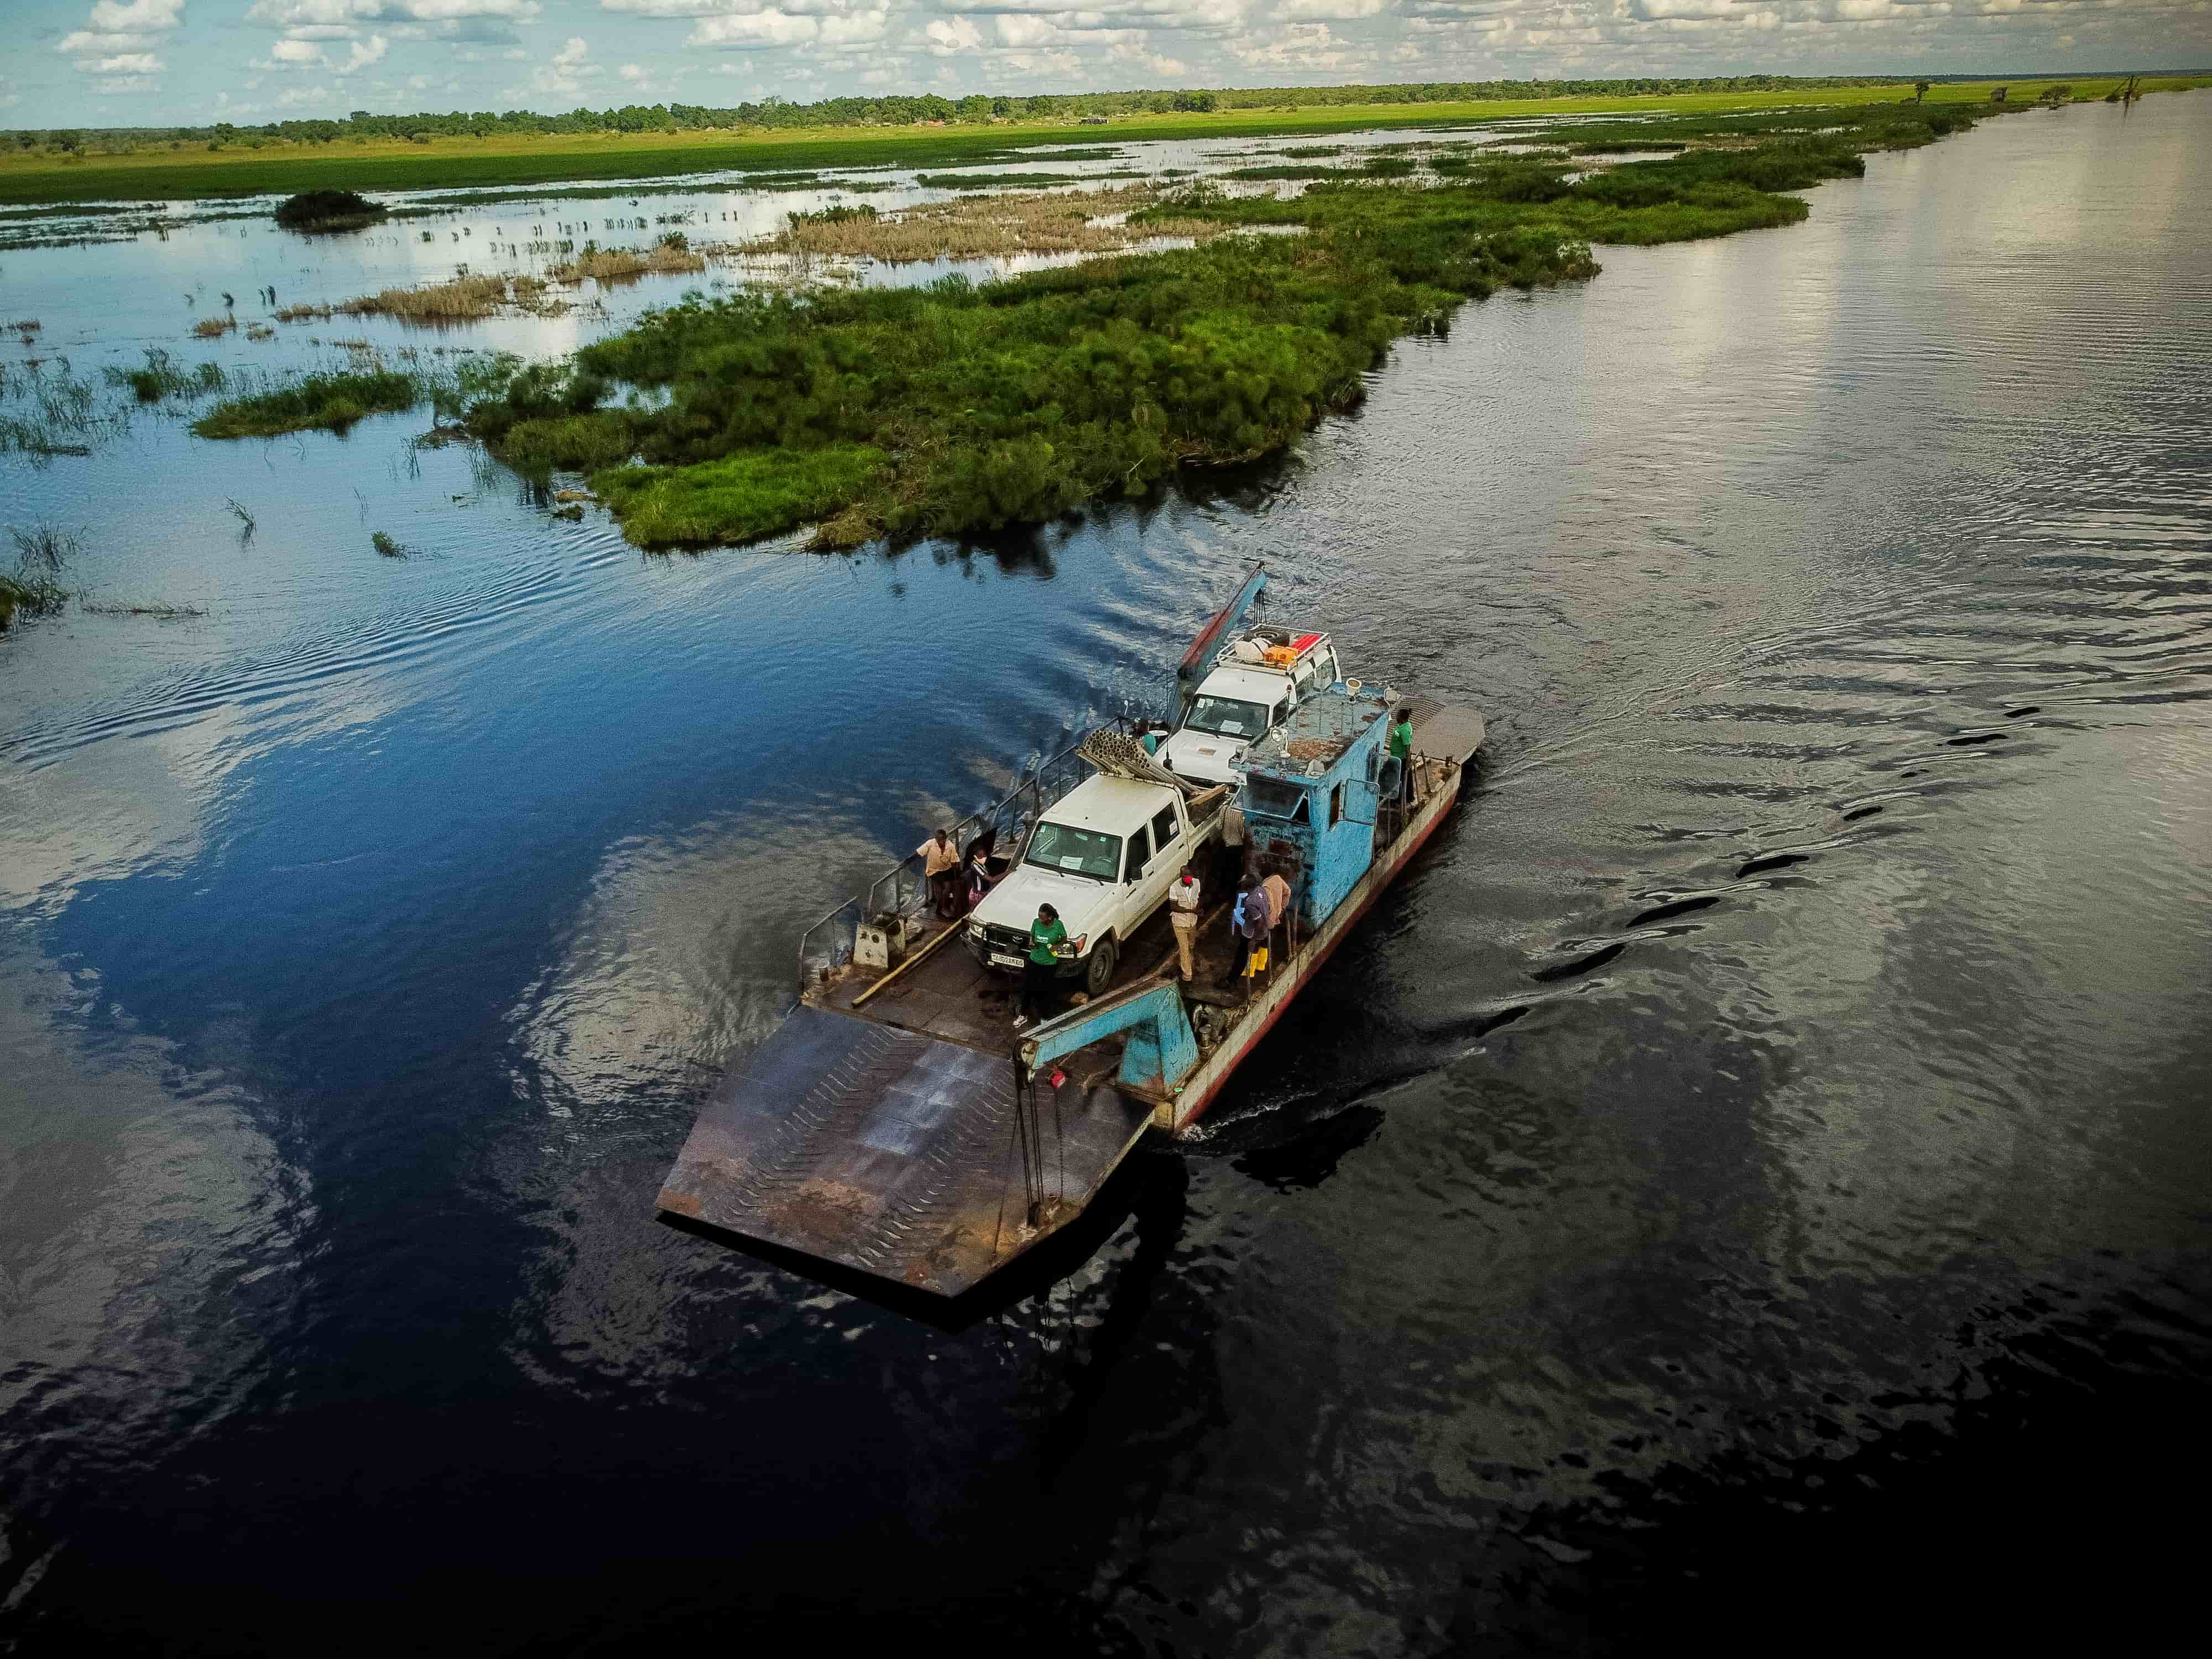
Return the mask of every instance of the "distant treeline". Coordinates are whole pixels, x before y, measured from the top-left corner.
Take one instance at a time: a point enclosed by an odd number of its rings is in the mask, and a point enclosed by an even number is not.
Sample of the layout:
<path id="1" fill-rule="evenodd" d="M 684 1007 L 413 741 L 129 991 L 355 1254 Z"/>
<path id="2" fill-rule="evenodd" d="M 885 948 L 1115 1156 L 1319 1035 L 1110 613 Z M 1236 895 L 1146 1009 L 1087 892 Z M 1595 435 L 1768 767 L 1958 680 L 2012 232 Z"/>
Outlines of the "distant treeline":
<path id="1" fill-rule="evenodd" d="M 1682 79 L 1661 78 L 1483 82 L 1183 91 L 1135 91 L 1018 96 L 973 94 L 955 100 L 933 94 L 830 98 L 807 105 L 775 98 L 724 107 L 672 103 L 545 114 L 523 110 L 380 114 L 356 110 L 348 118 L 289 120 L 267 124 L 15 133 L 14 141 L 24 149 L 44 143 L 64 149 L 122 139 L 136 143 L 172 141 L 327 143 L 357 137 L 428 139 L 439 137 L 656 132 L 757 128 L 1079 121 L 1085 117 L 1569 97 L 1760 92 L 1896 83 L 1894 76 L 1805 77 L 1760 75 Z"/>

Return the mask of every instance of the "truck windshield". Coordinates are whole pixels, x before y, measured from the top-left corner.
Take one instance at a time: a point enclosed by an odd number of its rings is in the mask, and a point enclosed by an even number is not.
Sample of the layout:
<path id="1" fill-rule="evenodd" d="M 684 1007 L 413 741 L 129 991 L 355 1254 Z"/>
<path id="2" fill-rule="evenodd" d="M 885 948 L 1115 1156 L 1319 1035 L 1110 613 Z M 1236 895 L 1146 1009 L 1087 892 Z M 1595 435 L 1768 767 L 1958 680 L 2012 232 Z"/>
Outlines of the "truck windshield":
<path id="1" fill-rule="evenodd" d="M 1104 832 L 1045 822 L 1038 824 L 1024 863 L 1050 870 L 1085 875 L 1111 882 L 1119 872 L 1121 838 Z"/>
<path id="2" fill-rule="evenodd" d="M 1250 739 L 1262 736 L 1268 727 L 1266 712 L 1260 705 L 1243 701 L 1201 694 L 1195 701 L 1185 722 L 1186 728 L 1225 737 Z"/>

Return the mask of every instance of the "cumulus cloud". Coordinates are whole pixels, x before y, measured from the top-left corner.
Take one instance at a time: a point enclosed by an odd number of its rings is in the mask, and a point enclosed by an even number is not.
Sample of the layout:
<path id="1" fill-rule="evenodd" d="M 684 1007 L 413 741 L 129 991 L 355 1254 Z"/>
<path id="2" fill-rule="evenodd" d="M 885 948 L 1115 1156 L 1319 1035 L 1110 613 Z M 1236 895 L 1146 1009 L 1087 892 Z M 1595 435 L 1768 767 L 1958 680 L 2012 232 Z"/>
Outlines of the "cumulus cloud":
<path id="1" fill-rule="evenodd" d="M 183 23 L 185 0 L 99 0 L 90 9 L 88 21 L 94 29 L 112 33 L 151 33 L 174 29 Z"/>
<path id="2" fill-rule="evenodd" d="M 95 82 L 93 90 L 103 95 L 130 95 L 158 89 L 149 77 L 161 72 L 165 65 L 153 51 L 185 21 L 185 0 L 95 0 L 86 15 L 87 27 L 66 33 L 55 50 L 73 58 L 79 72 L 108 77 Z"/>

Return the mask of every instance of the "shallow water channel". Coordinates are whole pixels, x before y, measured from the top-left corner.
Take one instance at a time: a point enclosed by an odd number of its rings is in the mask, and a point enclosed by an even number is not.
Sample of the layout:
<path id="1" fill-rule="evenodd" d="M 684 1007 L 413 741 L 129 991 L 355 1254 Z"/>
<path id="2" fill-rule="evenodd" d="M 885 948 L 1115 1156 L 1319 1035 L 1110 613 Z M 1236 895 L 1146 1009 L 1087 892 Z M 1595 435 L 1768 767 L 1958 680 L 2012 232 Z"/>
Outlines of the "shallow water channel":
<path id="1" fill-rule="evenodd" d="M 1631 1651 L 1686 1618 L 1716 1640 L 1778 1601 L 1824 1632 L 1905 1605 L 1986 1636 L 2091 1607 L 2108 1639 L 2184 1583 L 2181 1549 L 2144 1506 L 2192 1483 L 2212 1252 L 2212 94 L 2006 118 L 1814 191 L 1803 227 L 1601 258 L 1591 284 L 1467 307 L 1447 339 L 1408 342 L 1287 464 L 994 542 L 836 559 L 773 551 L 641 556 L 594 511 L 575 525 L 464 447 L 416 451 L 421 415 L 264 444 L 207 445 L 149 416 L 77 459 L 0 458 L 8 521 L 82 533 L 72 581 L 110 598 L 200 607 L 183 620 L 68 613 L 0 635 L 0 1644 L 219 1652 L 437 1641 L 501 1653 L 789 1633 L 1049 1639 L 1063 1652 Z M 965 1330 L 939 1331 L 654 1222 L 652 1196 L 712 1078 L 791 1004 L 796 933 L 889 860 L 1101 714 L 1157 702 L 1193 628 L 1255 556 L 1276 572 L 1278 615 L 1322 622 L 1367 676 L 1475 702 L 1492 720 L 1480 785 L 1188 1144 L 1135 1158 L 1061 1273 Z M 66 353 L 79 374 L 178 338 L 213 289 L 362 292 L 395 278 L 247 223 L 0 258 L 8 372 Z M 514 319 L 434 339 L 549 353 L 578 325 Z"/>

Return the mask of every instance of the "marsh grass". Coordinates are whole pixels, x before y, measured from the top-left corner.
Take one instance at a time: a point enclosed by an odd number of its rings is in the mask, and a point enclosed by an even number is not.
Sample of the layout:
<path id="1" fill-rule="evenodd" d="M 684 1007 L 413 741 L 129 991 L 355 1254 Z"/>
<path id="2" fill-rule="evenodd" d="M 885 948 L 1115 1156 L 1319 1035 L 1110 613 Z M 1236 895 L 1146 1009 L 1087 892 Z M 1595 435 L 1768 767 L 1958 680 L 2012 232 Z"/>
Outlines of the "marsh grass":
<path id="1" fill-rule="evenodd" d="M 389 316 L 408 323 L 433 326 L 480 319 L 508 311 L 539 316 L 558 315 L 571 308 L 568 301 L 550 293 L 548 280 L 532 276 L 461 275 L 443 282 L 414 288 L 389 289 L 331 307 L 304 307 L 276 313 L 281 320 L 292 321 L 312 316 L 327 319 L 334 313 Z"/>
<path id="2" fill-rule="evenodd" d="M 235 317 L 227 313 L 222 316 L 204 318 L 194 323 L 190 332 L 196 337 L 205 339 L 217 338 L 237 329 L 238 324 Z"/>
<path id="3" fill-rule="evenodd" d="M 927 258 L 1060 246 L 1107 254 L 1149 236 L 1193 234 L 1199 246 L 1163 252 L 1127 252 L 978 287 L 956 277 L 921 289 L 693 296 L 560 363 L 517 369 L 468 409 L 468 424 L 495 453 L 526 470 L 592 469 L 597 456 L 642 461 L 600 470 L 592 483 L 638 543 L 748 541 L 812 522 L 817 547 L 981 530 L 1046 519 L 1102 494 L 1146 492 L 1176 469 L 1248 461 L 1280 450 L 1325 413 L 1358 401 L 1365 374 L 1404 334 L 1443 331 L 1457 306 L 1498 290 L 1585 279 L 1597 273 L 1593 242 L 1657 243 L 1794 222 L 1809 210 L 1791 191 L 1863 170 L 1859 151 L 1929 141 L 1956 124 L 1891 107 L 1807 131 L 1773 131 L 1664 159 L 1578 172 L 1565 156 L 1471 156 L 1457 177 L 1431 185 L 1400 182 L 1417 164 L 1409 155 L 1370 155 L 1358 170 L 1316 182 L 1299 200 L 1235 196 L 1203 179 L 1184 188 L 983 198 L 882 215 L 796 219 L 770 246 L 793 254 Z M 656 396 L 610 407 L 611 388 L 624 382 Z M 1228 234 L 1297 228 L 1297 237 Z"/>
<path id="4" fill-rule="evenodd" d="M 790 215 L 784 233 L 744 246 L 743 252 L 869 258 L 891 263 L 1000 257 L 1027 252 L 1101 254 L 1127 251 L 1158 237 L 1186 236 L 1200 240 L 1220 234 L 1227 228 L 1196 221 L 1142 225 L 1100 222 L 1158 204 L 1162 192 L 1144 185 L 1122 185 L 1074 197 L 1056 193 L 1019 193 L 973 198 L 882 213 L 866 206 Z"/>
<path id="5" fill-rule="evenodd" d="M 1338 155 L 1343 153 L 1345 147 L 1341 145 L 1284 146 L 1278 153 L 1285 157 L 1296 160 L 1321 158 Z"/>
<path id="6" fill-rule="evenodd" d="M 403 411 L 416 405 L 435 391 L 432 378 L 422 373 L 368 367 L 343 372 L 308 374 L 261 392 L 226 400 L 194 422 L 191 430 L 201 437 L 215 439 L 276 436 L 311 428 L 343 432 L 358 421 L 374 414 Z"/>
<path id="7" fill-rule="evenodd" d="M 915 181 L 918 186 L 934 189 L 975 190 L 1014 187 L 1033 187 L 1072 186 L 1085 182 L 1085 178 L 1103 175 L 1067 175 L 1039 172 L 974 172 L 918 174 Z"/>
<path id="8" fill-rule="evenodd" d="M 310 233 L 349 231 L 365 228 L 387 215 L 387 210 L 381 204 L 351 191 L 340 189 L 318 189 L 294 194 L 279 206 L 274 215 L 276 224 L 285 228 Z"/>
<path id="9" fill-rule="evenodd" d="M 1307 181 L 1343 177 L 1341 171 L 1335 167 L 1306 164 L 1259 164 L 1225 171 L 1217 177 L 1242 181 Z"/>
<path id="10" fill-rule="evenodd" d="M 8 532 L 17 552 L 16 571 L 12 577 L 0 577 L 0 630 L 10 627 L 17 616 L 33 617 L 54 613 L 65 607 L 73 595 L 58 580 L 62 570 L 82 551 L 81 536 L 40 522 L 27 529 L 11 525 Z"/>
<path id="11" fill-rule="evenodd" d="M 64 359 L 52 360 L 58 365 L 52 373 L 46 370 L 46 360 L 33 359 L 20 372 L 0 380 L 0 399 L 9 412 L 0 415 L 0 453 L 21 453 L 40 465 L 53 457 L 89 454 L 94 444 L 130 429 L 130 408 L 101 402 L 94 382 L 74 375 Z"/>
<path id="12" fill-rule="evenodd" d="M 188 399 L 222 391 L 228 380 L 220 364 L 206 361 L 190 372 L 176 365 L 167 350 L 152 347 L 145 350 L 146 362 L 143 368 L 130 370 L 109 365 L 102 373 L 110 385 L 129 387 L 138 403 L 150 404 L 167 399 Z"/>
<path id="13" fill-rule="evenodd" d="M 381 531 L 372 532 L 371 544 L 374 550 L 380 556 L 390 559 L 405 559 L 412 556 L 413 550 Z"/>
<path id="14" fill-rule="evenodd" d="M 629 539 L 647 547 L 752 541 L 825 518 L 866 492 L 889 471 L 889 459 L 882 450 L 869 446 L 833 443 L 813 448 L 757 450 L 679 469 L 641 466 L 603 470 L 592 477 L 591 485 L 624 526 Z"/>
<path id="15" fill-rule="evenodd" d="M 222 150 L 58 158 L 47 153 L 0 156 L 0 200 L 21 204 L 163 200 L 295 191 L 309 186 L 376 191 L 537 185 L 567 195 L 584 181 L 634 180 L 627 192 L 687 173 L 852 168 L 876 164 L 937 167 L 1010 155 L 1020 143 L 1085 143 L 1101 136 L 1076 120 L 1058 119 L 1012 128 L 956 126 L 936 130 L 855 126 L 628 135 L 453 136 L 420 145 L 393 138 L 362 143 L 278 145 L 257 152 L 230 145 Z M 1623 109 L 1715 113 L 1745 109 L 1893 106 L 1912 88 L 1906 82 L 1633 97 L 1625 84 L 1574 94 L 1447 102 L 1346 103 L 1289 110 L 1271 106 L 1115 118 L 1114 143 L 1170 138 L 1321 137 L 1381 127 L 1426 128 Z M 1990 82 L 1941 84 L 1930 99 L 1985 106 Z M 2145 80 L 2144 91 L 2203 84 L 2203 76 Z M 2014 98 L 2027 99 L 2038 82 L 2012 82 Z"/>
<path id="16" fill-rule="evenodd" d="M 589 277 L 604 283 L 632 280 L 648 275 L 693 273 L 705 270 L 707 262 L 702 253 L 690 249 L 681 236 L 645 250 L 599 250 L 589 245 L 573 259 L 551 266 L 547 273 L 552 281 L 571 284 Z"/>

